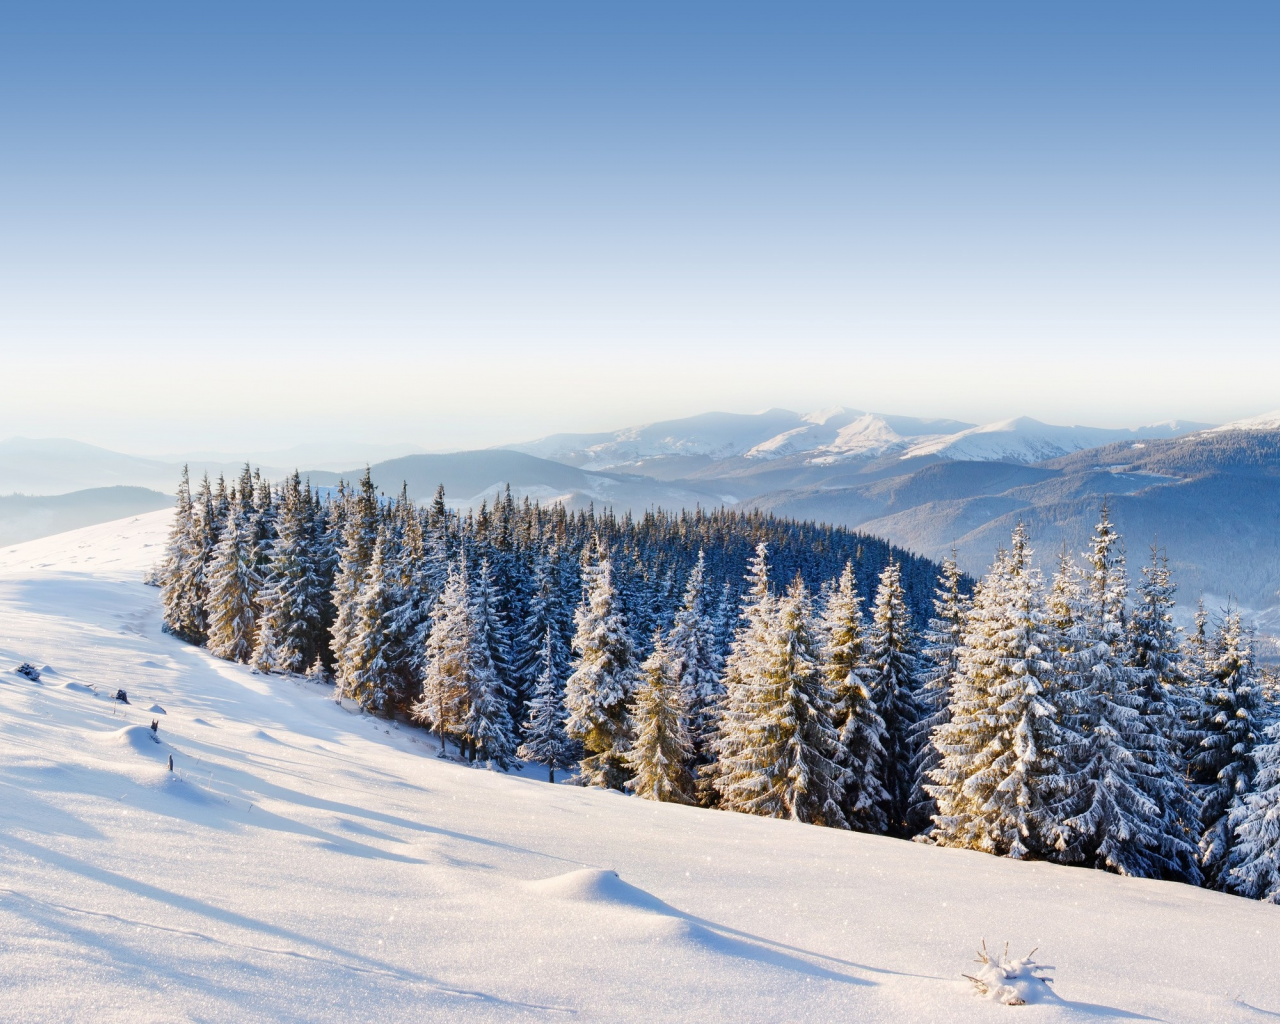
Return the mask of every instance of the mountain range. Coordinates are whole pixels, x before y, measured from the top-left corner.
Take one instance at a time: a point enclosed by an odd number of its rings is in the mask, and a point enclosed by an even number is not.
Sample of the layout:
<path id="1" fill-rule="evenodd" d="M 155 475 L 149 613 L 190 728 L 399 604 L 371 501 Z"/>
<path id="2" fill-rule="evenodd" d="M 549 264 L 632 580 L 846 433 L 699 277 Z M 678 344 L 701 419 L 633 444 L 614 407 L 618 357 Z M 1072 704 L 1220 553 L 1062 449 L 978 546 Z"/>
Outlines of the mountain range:
<path id="1" fill-rule="evenodd" d="M 858 528 L 936 559 L 955 549 L 965 570 L 980 575 L 1019 519 L 1029 524 L 1039 555 L 1047 565 L 1064 545 L 1071 552 L 1083 551 L 1104 499 L 1128 542 L 1134 576 L 1153 542 L 1167 550 L 1188 607 L 1201 593 L 1212 606 L 1232 598 L 1280 631 L 1280 412 L 1218 426 L 1176 421 L 1134 429 L 1050 425 L 1025 417 L 983 425 L 837 409 L 805 414 L 776 409 L 753 415 L 712 413 L 603 433 L 554 435 L 537 440 L 470 452 L 399 454 L 412 446 L 381 450 L 399 457 L 369 460 L 374 481 L 388 494 L 406 485 L 412 498 L 426 501 L 442 483 L 451 506 L 469 508 L 494 499 L 509 483 L 514 495 L 581 508 L 591 503 L 638 511 L 649 507 L 738 506 Z M 125 484 L 171 493 L 184 460 L 199 472 L 237 474 L 241 459 L 218 452 L 150 460 L 69 441 L 9 439 L 0 443 L 0 490 L 47 494 Z M 315 485 L 330 486 L 364 471 L 360 459 L 341 472 L 316 448 L 294 461 Z M 282 464 L 261 467 L 273 479 L 295 468 L 276 453 Z"/>

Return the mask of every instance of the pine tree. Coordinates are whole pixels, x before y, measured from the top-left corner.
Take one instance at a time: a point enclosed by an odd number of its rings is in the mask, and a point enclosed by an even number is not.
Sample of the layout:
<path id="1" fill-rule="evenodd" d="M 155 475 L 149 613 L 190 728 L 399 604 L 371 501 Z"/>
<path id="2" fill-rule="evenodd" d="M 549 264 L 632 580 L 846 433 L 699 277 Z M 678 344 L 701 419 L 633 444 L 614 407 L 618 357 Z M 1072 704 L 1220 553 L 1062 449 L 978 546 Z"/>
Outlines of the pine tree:
<path id="1" fill-rule="evenodd" d="M 379 525 L 379 502 L 367 468 L 358 491 L 346 497 L 342 514 L 342 530 L 338 560 L 332 591 L 335 618 L 331 630 L 330 647 L 334 657 L 334 673 L 340 694 L 350 691 L 344 655 L 354 636 L 355 628 L 356 604 L 364 583 L 364 578 L 372 559 Z"/>
<path id="2" fill-rule="evenodd" d="M 636 738 L 624 757 L 632 777 L 626 784 L 627 789 L 646 799 L 691 804 L 695 802 L 693 774 L 690 769 L 693 752 L 693 745 L 688 726 L 689 718 L 688 694 L 681 677 L 682 661 L 660 632 L 655 632 L 652 652 L 642 666 L 643 679 L 629 708 Z"/>
<path id="3" fill-rule="evenodd" d="M 1200 845 L 1201 866 L 1208 884 L 1218 888 L 1229 884 L 1228 866 L 1233 836 L 1228 814 L 1231 801 L 1241 799 L 1249 790 L 1253 769 L 1252 754 L 1259 732 L 1258 720 L 1261 698 L 1255 672 L 1251 639 L 1237 612 L 1227 612 L 1214 638 L 1209 659 L 1208 689 L 1205 701 L 1206 712 L 1200 749 L 1192 763 L 1192 772 L 1201 787 L 1200 823 L 1203 829 Z"/>
<path id="4" fill-rule="evenodd" d="M 531 699 L 527 705 L 527 718 L 523 726 L 524 742 L 516 753 L 522 760 L 547 766 L 549 783 L 554 783 L 556 769 L 567 770 L 576 763 L 573 748 L 564 729 L 565 712 L 562 687 L 556 668 L 552 630 L 548 628 L 545 633 L 542 651 L 541 668 Z"/>
<path id="5" fill-rule="evenodd" d="M 317 660 L 323 633 L 323 585 L 314 544 L 313 510 L 309 493 L 304 494 L 297 472 L 286 483 L 276 517 L 274 538 L 271 542 L 265 582 L 259 593 L 260 611 L 258 622 L 258 634 L 252 662 L 260 671 L 301 674 Z"/>
<path id="6" fill-rule="evenodd" d="M 1199 837 L 1198 804 L 1189 787 L 1188 767 L 1183 759 L 1185 708 L 1199 703 L 1188 698 L 1191 691 L 1183 674 L 1180 646 L 1173 620 L 1175 586 L 1165 557 L 1152 545 L 1152 562 L 1142 569 L 1142 579 L 1130 622 L 1130 648 L 1135 676 L 1135 691 L 1141 702 L 1139 712 L 1149 734 L 1141 754 L 1155 770 L 1154 779 L 1159 783 L 1151 793 L 1162 810 L 1164 876 L 1198 885 L 1202 879 L 1195 847 Z"/>
<path id="7" fill-rule="evenodd" d="M 874 609 L 869 648 L 869 680 L 872 699 L 885 726 L 885 772 L 882 781 L 890 799 L 884 808 L 889 834 L 904 835 L 909 833 L 906 817 L 914 782 L 912 767 L 916 757 L 914 739 L 921 712 L 915 697 L 917 662 L 909 612 L 905 604 L 900 565 L 891 559 L 880 577 Z"/>
<path id="8" fill-rule="evenodd" d="M 1072 811 L 1066 822 L 1074 835 L 1060 858 L 1123 874 L 1150 877 L 1176 877 L 1185 861 L 1185 844 L 1169 831 L 1166 813 L 1167 786 L 1160 774 L 1159 742 L 1142 714 L 1143 700 L 1138 691 L 1125 609 L 1130 590 L 1119 538 L 1105 504 L 1093 539 L 1082 606 L 1076 622 L 1075 650 L 1063 701 L 1074 729 L 1080 734 L 1068 778 Z"/>
<path id="9" fill-rule="evenodd" d="M 1280 904 L 1280 722 L 1275 722 L 1262 734 L 1266 742 L 1254 748 L 1253 759 L 1257 769 L 1251 792 L 1234 794 L 1228 816 L 1234 843 L 1227 857 L 1226 883 L 1232 890 L 1245 897 Z"/>
<path id="10" fill-rule="evenodd" d="M 621 789 L 627 777 L 623 755 L 629 744 L 630 728 L 626 707 L 636 685 L 636 659 L 633 644 L 613 581 L 613 562 L 601 552 L 596 541 L 596 556 L 585 570 L 585 598 L 575 614 L 576 632 L 572 646 L 578 657 L 573 671 L 566 683 L 567 734 L 585 748 L 586 755 L 581 765 L 584 784 Z"/>
<path id="11" fill-rule="evenodd" d="M 1065 791 L 1061 766 L 1075 739 L 1060 725 L 1055 680 L 1056 637 L 1045 602 L 1042 578 L 1034 565 L 1025 526 L 1018 523 L 1010 552 L 1002 552 L 977 588 L 965 622 L 952 679 L 948 721 L 936 728 L 931 739 L 939 754 L 939 765 L 931 770 L 928 791 L 938 804 L 929 841 L 944 846 L 968 848 L 1019 859 L 1043 855 L 1063 845 L 1060 803 Z"/>
<path id="12" fill-rule="evenodd" d="M 565 623 L 568 617 L 565 611 L 558 550 L 554 545 L 545 556 L 535 557 L 532 578 L 523 621 L 515 648 L 514 676 L 516 680 L 515 687 L 520 694 L 527 697 L 535 692 L 543 669 L 543 649 L 546 639 L 550 633 L 553 673 L 558 680 L 567 676 L 570 659 L 569 645 L 565 637 Z"/>
<path id="13" fill-rule="evenodd" d="M 885 833 L 888 823 L 884 813 L 890 797 L 883 787 L 885 726 L 875 707 L 866 678 L 868 674 L 860 597 L 856 589 L 852 561 L 848 561 L 839 579 L 827 589 L 821 626 L 823 645 L 822 670 L 832 706 L 832 723 L 838 734 L 838 751 L 834 761 L 844 770 L 842 809 L 847 822 L 856 830 L 880 834 Z"/>
<path id="14" fill-rule="evenodd" d="M 414 718 L 437 730 L 441 745 L 441 756 L 445 756 L 447 736 L 458 737 L 462 731 L 471 684 L 471 630 L 468 574 L 464 557 L 449 573 L 445 585 L 432 610 L 432 628 L 427 636 L 424 664 L 423 690 L 413 708 Z"/>
<path id="15" fill-rule="evenodd" d="M 931 739 L 934 732 L 950 720 L 950 684 L 958 668 L 958 650 L 961 645 L 967 617 L 972 603 L 964 588 L 964 576 L 958 565 L 955 549 L 944 561 L 934 601 L 934 615 L 924 636 L 925 646 L 922 653 L 929 667 L 917 695 L 921 715 L 912 739 L 918 754 L 913 768 L 914 784 L 907 818 L 909 830 L 916 833 L 929 831 L 938 806 L 925 788 L 931 784 L 931 772 L 940 765 L 940 756 Z"/>
<path id="16" fill-rule="evenodd" d="M 511 689 L 513 676 L 510 629 L 502 610 L 499 589 L 495 586 L 492 568 L 487 558 L 482 558 L 477 572 L 473 578 L 478 629 L 492 665 L 504 687 Z"/>
<path id="17" fill-rule="evenodd" d="M 717 744 L 720 761 L 714 783 L 726 809 L 845 828 L 849 827 L 840 808 L 845 773 L 835 760 L 839 753 L 839 736 L 832 722 L 833 708 L 819 665 L 820 653 L 809 595 L 799 577 L 781 601 L 768 592 L 767 546 L 761 543 L 749 569 L 750 591 L 744 611 L 745 620 L 726 664 L 727 689 Z"/>
<path id="18" fill-rule="evenodd" d="M 378 531 L 370 563 L 352 607 L 350 638 L 339 660 L 340 672 L 338 683 L 342 694 L 355 700 L 365 709 L 384 716 L 392 712 L 395 704 L 396 681 L 389 653 L 390 611 L 393 603 L 388 568 L 392 544 L 388 527 L 385 523 Z"/>
<path id="19" fill-rule="evenodd" d="M 254 604 L 260 582 L 256 568 L 256 550 L 251 513 L 246 507 L 243 495 L 237 492 L 231 496 L 228 510 L 209 571 L 208 630 L 207 646 L 211 654 L 226 660 L 248 662 L 253 651 L 256 635 Z"/>
<path id="20" fill-rule="evenodd" d="M 697 562 L 687 580 L 682 602 L 675 614 L 667 642 L 675 662 L 681 689 L 690 714 L 689 733 L 700 763 L 705 764 L 714 757 L 710 745 L 714 737 L 715 717 L 723 690 L 720 676 L 722 665 L 716 646 L 714 623 L 706 607 L 706 554 L 700 550 Z"/>
<path id="21" fill-rule="evenodd" d="M 467 696 L 467 713 L 463 722 L 463 728 L 474 758 L 504 771 L 508 770 L 515 756 L 514 727 L 510 711 L 514 697 L 495 664 L 494 651 L 505 651 L 505 642 L 497 616 L 488 564 L 482 560 L 479 574 L 472 576 L 469 601 L 470 651 L 470 684 Z"/>
<path id="22" fill-rule="evenodd" d="M 205 635 L 205 619 L 201 599 L 205 552 L 199 536 L 204 526 L 191 494 L 188 468 L 184 465 L 176 502 L 175 515 L 160 575 L 164 630 L 191 643 L 201 643 Z"/>

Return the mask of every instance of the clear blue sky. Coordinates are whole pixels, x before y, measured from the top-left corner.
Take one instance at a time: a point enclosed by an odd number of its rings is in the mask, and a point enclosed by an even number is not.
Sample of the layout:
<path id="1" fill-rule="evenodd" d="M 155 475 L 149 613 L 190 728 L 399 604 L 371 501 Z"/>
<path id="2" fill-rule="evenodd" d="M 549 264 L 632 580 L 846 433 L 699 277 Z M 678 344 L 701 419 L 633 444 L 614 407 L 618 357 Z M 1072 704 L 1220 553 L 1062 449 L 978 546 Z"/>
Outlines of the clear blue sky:
<path id="1" fill-rule="evenodd" d="M 1126 425 L 1172 417 L 1224 420 L 1280 405 L 1280 4 L 789 4 L 711 3 L 209 4 L 10 4 L 0 34 L 0 355 L 6 368 L 0 434 L 65 435 L 136 450 L 291 443 L 321 437 L 416 441 L 434 447 L 495 443 L 562 429 L 599 429 L 707 410 L 841 405 L 982 420 L 1023 413 L 1052 421 Z"/>

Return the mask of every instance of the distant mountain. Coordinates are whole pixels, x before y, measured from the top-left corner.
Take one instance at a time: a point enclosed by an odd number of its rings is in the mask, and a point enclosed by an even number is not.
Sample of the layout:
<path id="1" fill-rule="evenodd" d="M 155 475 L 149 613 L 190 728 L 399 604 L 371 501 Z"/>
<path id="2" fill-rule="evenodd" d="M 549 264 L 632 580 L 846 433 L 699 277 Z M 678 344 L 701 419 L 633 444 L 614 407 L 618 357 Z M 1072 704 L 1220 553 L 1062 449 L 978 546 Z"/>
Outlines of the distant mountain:
<path id="1" fill-rule="evenodd" d="M 1173 437 L 1204 429 L 1209 425 L 1176 421 L 1132 429 L 1112 429 L 1077 426 L 1066 427 L 1049 425 L 1026 416 L 968 429 L 949 436 L 926 439 L 908 448 L 902 458 L 911 459 L 932 455 L 953 460 L 984 461 L 1006 461 L 1034 463 L 1060 457 L 1073 452 L 1118 442 Z"/>
<path id="2" fill-rule="evenodd" d="M 35 439 L 13 437 L 0 441 L 0 495 L 12 493 L 42 495 L 60 494 L 83 489 L 125 485 L 171 490 L 178 480 L 172 467 L 162 462 L 124 454 L 69 439 Z"/>
<path id="3" fill-rule="evenodd" d="M 1032 463 L 1113 442 L 1172 437 L 1206 428 L 1206 424 L 1174 422 L 1133 429 L 1053 426 L 1025 417 L 979 426 L 952 420 L 903 417 L 842 408 L 804 414 L 776 409 L 754 415 L 718 413 L 645 425 L 603 434 L 563 434 L 505 448 L 587 469 L 600 470 L 623 468 L 668 479 L 682 475 L 703 478 L 752 475 L 760 470 L 744 469 L 739 460 L 758 463 L 785 460 L 802 465 L 862 464 L 878 472 L 885 460 L 938 459 Z"/>
<path id="4" fill-rule="evenodd" d="M 1112 443 L 1031 465 L 984 461 L 940 461 L 913 470 L 911 461 L 902 462 L 902 472 L 844 486 L 784 488 L 748 499 L 745 504 L 788 516 L 856 527 L 936 559 L 955 546 L 965 570 L 980 575 L 1020 519 L 1028 524 L 1041 560 L 1051 560 L 1064 544 L 1073 554 L 1084 549 L 1104 499 L 1127 541 L 1134 579 L 1153 542 L 1168 550 L 1186 606 L 1203 592 L 1211 602 L 1233 598 L 1257 612 L 1280 606 L 1280 430 L 1237 428 L 1228 431 L 1206 430 L 1181 437 Z"/>
<path id="5" fill-rule="evenodd" d="M 174 499 L 170 495 L 138 487 L 115 486 L 83 490 L 54 496 L 34 497 L 22 495 L 0 496 L 0 547 L 162 509 L 172 505 Z"/>

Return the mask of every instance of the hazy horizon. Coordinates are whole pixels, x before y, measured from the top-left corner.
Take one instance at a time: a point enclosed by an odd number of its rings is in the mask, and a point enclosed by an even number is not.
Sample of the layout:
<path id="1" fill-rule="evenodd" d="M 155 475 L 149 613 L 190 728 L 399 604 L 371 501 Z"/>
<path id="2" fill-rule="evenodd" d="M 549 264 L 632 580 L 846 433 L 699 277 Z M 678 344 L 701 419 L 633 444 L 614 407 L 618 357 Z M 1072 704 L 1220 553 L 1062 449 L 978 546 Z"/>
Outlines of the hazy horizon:
<path id="1" fill-rule="evenodd" d="M 1279 66 L 1274 57 L 1280 8 L 1250 3 L 1223 12 L 1189 5 L 955 8 L 772 7 L 747 3 L 726 10 L 680 6 L 286 7 L 87 6 L 71 20 L 42 5 L 10 12 L 0 54 L 0 124 L 7 145 L 0 202 L 0 346 L 10 387 L 0 408 L 0 435 L 72 436 L 125 451 L 266 448 L 353 437 L 457 449 L 728 410 L 853 406 L 984 423 L 1027 413 L 1053 423 L 1143 424 L 1178 417 L 1216 423 L 1280 407 L 1280 197 Z"/>

